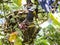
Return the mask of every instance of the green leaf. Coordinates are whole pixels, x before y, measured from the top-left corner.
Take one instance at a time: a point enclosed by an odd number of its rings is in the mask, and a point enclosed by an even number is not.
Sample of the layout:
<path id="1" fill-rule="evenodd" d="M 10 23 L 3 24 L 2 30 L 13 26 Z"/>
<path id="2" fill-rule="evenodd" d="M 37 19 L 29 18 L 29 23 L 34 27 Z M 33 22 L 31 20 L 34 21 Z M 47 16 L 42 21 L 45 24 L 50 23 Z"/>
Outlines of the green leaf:
<path id="1" fill-rule="evenodd" d="M 12 0 L 16 5 L 21 6 L 21 4 L 22 0 Z"/>
<path id="2" fill-rule="evenodd" d="M 60 26 L 60 21 L 58 20 L 59 18 L 52 14 L 52 13 L 48 14 L 50 15 L 50 19 L 52 20 L 53 24 Z M 58 14 L 58 13 L 57 12 L 57 14 Z"/>
<path id="3" fill-rule="evenodd" d="M 41 38 L 37 38 L 35 41 L 35 45 L 50 45 L 48 41 L 49 40 L 43 39 L 45 37 L 39 37 Z"/>
<path id="4" fill-rule="evenodd" d="M 15 45 L 22 45 L 22 42 L 20 38 L 18 36 L 14 44 Z"/>
<path id="5" fill-rule="evenodd" d="M 2 41 L 0 39 L 0 45 L 2 45 Z"/>

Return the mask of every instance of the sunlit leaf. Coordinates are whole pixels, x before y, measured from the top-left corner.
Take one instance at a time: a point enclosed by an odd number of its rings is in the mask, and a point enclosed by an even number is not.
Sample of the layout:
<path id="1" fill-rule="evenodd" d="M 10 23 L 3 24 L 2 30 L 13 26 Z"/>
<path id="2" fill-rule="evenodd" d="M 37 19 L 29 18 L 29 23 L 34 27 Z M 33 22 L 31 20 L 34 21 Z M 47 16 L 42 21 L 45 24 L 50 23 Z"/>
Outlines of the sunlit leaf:
<path id="1" fill-rule="evenodd" d="M 55 15 L 51 13 L 49 14 L 51 19 L 54 24 L 60 26 L 60 22 L 59 19 L 60 19 L 57 14 L 58 14 L 58 13 Z"/>
<path id="2" fill-rule="evenodd" d="M 2 45 L 2 41 L 0 39 L 0 45 Z"/>
<path id="3" fill-rule="evenodd" d="M 20 38 L 18 36 L 17 38 L 14 45 L 22 45 L 22 42 Z"/>
<path id="4" fill-rule="evenodd" d="M 16 5 L 21 6 L 21 4 L 22 0 L 12 0 Z"/>

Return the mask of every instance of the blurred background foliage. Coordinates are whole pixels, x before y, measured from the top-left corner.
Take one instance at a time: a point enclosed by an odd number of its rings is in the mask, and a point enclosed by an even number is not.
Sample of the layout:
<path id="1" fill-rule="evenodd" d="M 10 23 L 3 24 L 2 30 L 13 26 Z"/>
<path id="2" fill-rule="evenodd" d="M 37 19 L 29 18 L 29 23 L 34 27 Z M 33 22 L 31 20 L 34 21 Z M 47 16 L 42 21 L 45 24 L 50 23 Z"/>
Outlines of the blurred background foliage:
<path id="1" fill-rule="evenodd" d="M 9 29 L 9 31 L 7 32 L 11 31 L 10 27 L 12 27 L 20 34 L 17 36 L 16 43 L 15 41 L 14 45 L 22 45 L 22 40 L 23 42 L 22 35 L 23 35 L 19 28 L 18 29 L 18 24 L 15 22 L 17 21 L 14 21 L 16 17 L 17 19 L 17 17 L 20 18 L 22 17 L 16 16 L 15 18 L 14 11 L 21 10 L 22 10 L 22 0 L 0 0 L 0 19 L 3 19 L 2 24 L 0 24 L 0 45 L 5 44 L 6 45 L 10 45 L 6 38 L 8 37 L 6 36 L 10 34 L 8 33 L 8 34 L 4 34 L 4 27 L 5 29 L 3 22 L 4 24 L 6 20 L 7 20 L 11 21 L 12 19 L 12 21 L 16 23 L 14 26 L 10 26 Z M 60 26 L 56 26 L 56 24 L 57 23 L 54 24 L 53 22 L 51 25 L 50 23 L 47 27 L 39 29 L 40 30 L 36 37 L 36 39 L 34 39 L 34 45 L 60 45 Z M 49 14 L 45 13 L 39 13 L 38 16 L 39 21 L 35 22 L 33 22 L 37 25 L 36 26 L 38 25 L 35 23 L 39 23 L 40 25 L 40 22 L 47 21 L 48 21 L 47 16 Z M 13 15 L 13 18 L 10 20 L 9 17 L 11 15 Z M 42 9 L 39 5 L 39 11 L 42 11 Z M 56 22 L 55 19 L 54 17 L 52 21 Z M 60 4 L 59 6 L 59 12 L 60 10 Z M 57 24 L 58 25 L 60 25 L 60 21 L 59 24 Z M 16 13 L 16 12 L 15 11 L 15 13 Z M 52 18 L 52 17 L 51 16 L 51 18 Z M 1 25 L 2 25 L 2 26 L 1 27 Z M 44 25 L 43 24 L 43 26 L 44 26 Z M 39 28 L 40 28 L 40 27 L 39 26 Z"/>

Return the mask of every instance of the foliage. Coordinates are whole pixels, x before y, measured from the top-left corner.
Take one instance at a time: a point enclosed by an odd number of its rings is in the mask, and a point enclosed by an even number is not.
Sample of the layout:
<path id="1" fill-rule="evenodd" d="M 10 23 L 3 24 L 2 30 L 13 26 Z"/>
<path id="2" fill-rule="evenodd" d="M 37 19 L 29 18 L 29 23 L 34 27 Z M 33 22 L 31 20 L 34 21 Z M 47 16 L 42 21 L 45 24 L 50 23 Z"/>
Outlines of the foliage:
<path id="1" fill-rule="evenodd" d="M 19 6 L 23 5 L 21 4 L 22 0 L 12 0 L 13 2 L 14 3 Z"/>
<path id="2" fill-rule="evenodd" d="M 49 26 L 43 29 L 43 34 L 42 36 L 40 32 L 38 35 L 40 37 L 36 38 L 35 45 L 38 44 L 38 45 L 42 43 L 41 42 L 42 39 L 42 41 L 46 40 L 48 40 L 44 42 L 47 43 L 48 41 L 48 45 L 52 45 L 56 44 L 59 45 L 60 43 L 60 38 L 59 40 L 60 36 L 59 37 L 60 34 L 59 29 L 55 29 L 53 25 L 49 25 Z M 45 45 L 43 42 L 42 44 Z"/>
<path id="3" fill-rule="evenodd" d="M 49 45 L 49 43 L 45 38 L 44 40 L 42 36 L 40 39 L 39 37 L 36 41 L 35 39 L 35 45 Z"/>
<path id="4" fill-rule="evenodd" d="M 52 19 L 53 23 L 51 25 L 49 25 L 46 28 L 43 28 L 42 29 L 39 27 L 39 24 L 41 24 L 43 22 L 47 20 L 47 17 L 46 16 L 47 16 L 47 13 L 42 13 L 41 12 L 38 14 L 38 19 L 40 19 L 37 22 L 33 22 L 28 26 L 28 29 L 26 31 L 23 31 L 19 28 L 19 26 L 18 26 L 19 22 L 21 23 L 25 18 L 27 16 L 25 14 L 18 14 L 20 12 L 16 10 L 21 10 L 22 9 L 22 4 L 21 3 L 22 0 L 11 0 L 12 1 L 12 3 L 8 3 L 8 1 L 7 2 L 4 2 L 4 1 L 0 1 L 0 9 L 3 12 L 3 14 L 0 14 L 0 18 L 5 18 L 7 23 L 5 26 L 3 31 L 4 31 L 4 35 L 1 36 L 6 36 L 3 38 L 4 42 L 3 41 L 1 42 L 1 40 L 0 40 L 0 45 L 2 45 L 2 42 L 3 42 L 3 44 L 7 45 L 6 44 L 9 45 L 9 41 L 7 40 L 9 36 L 7 37 L 8 34 L 10 34 L 10 33 L 12 30 L 15 30 L 16 32 L 18 32 L 18 35 L 15 42 L 14 42 L 14 45 L 22 45 L 23 42 L 22 41 L 25 41 L 24 44 L 25 42 L 28 42 L 29 44 L 34 42 L 35 45 L 54 45 L 55 44 L 55 45 L 60 45 L 60 28 L 57 28 L 56 25 L 58 25 L 60 27 L 60 23 L 57 18 L 54 17 L 51 13 L 49 15 L 50 15 L 50 17 Z M 42 11 L 41 7 L 39 7 L 40 8 L 39 11 Z M 43 31 L 41 33 L 38 33 L 38 32 L 40 32 L 41 30 Z M 22 35 L 24 40 L 22 40 Z M 36 21 L 35 19 L 34 21 Z M 22 15 L 24 15 L 22 16 Z M 39 23 L 37 24 L 37 23 Z M 41 34 L 42 33 L 42 35 Z M 38 35 L 36 36 L 36 35 Z M 36 2 L 37 3 L 37 2 Z M 60 7 L 59 7 L 60 8 Z M 18 14 L 18 15 L 17 15 Z M 53 24 L 54 23 L 54 24 Z M 55 27 L 56 27 L 56 28 Z M 37 33 L 38 33 L 38 34 Z M 1 35 L 1 34 L 0 34 Z M 6 39 L 7 38 L 7 39 Z M 28 38 L 29 38 L 29 39 Z M 36 38 L 36 39 L 35 38 Z M 35 40 L 34 40 L 35 39 Z M 26 41 L 27 40 L 27 41 Z"/>
<path id="5" fill-rule="evenodd" d="M 0 38 L 0 45 L 2 45 L 2 42 Z"/>
<path id="6" fill-rule="evenodd" d="M 17 36 L 16 42 L 13 44 L 18 45 L 22 45 L 22 39 L 21 39 L 18 37 Z"/>

